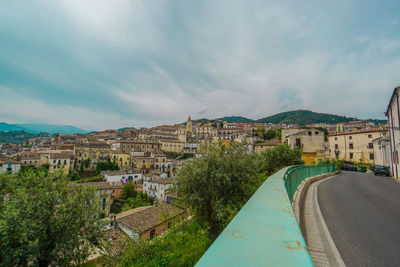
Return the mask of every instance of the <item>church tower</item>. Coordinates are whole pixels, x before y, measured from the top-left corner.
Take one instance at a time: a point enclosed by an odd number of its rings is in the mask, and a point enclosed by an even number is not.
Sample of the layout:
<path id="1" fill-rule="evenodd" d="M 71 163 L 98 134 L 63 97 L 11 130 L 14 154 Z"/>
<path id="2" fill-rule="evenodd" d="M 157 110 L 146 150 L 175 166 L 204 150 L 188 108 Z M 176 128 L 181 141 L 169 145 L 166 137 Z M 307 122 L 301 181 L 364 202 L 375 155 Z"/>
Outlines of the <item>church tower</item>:
<path id="1" fill-rule="evenodd" d="M 192 130 L 193 132 L 192 128 L 193 130 L 192 125 L 192 121 L 190 115 L 189 116 L 187 120 L 186 127 L 187 136 L 190 137 L 192 136 Z"/>

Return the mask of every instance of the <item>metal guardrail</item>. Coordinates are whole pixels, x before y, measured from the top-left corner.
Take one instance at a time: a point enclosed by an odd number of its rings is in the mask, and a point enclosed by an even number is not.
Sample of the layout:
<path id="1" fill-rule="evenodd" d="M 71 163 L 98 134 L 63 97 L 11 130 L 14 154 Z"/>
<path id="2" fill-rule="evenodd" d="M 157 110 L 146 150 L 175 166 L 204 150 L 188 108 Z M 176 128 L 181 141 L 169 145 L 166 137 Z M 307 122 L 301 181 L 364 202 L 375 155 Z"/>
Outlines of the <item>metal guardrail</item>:
<path id="1" fill-rule="evenodd" d="M 196 265 L 197 267 L 208 266 L 313 266 L 307 247 L 294 215 L 291 203 L 295 192 L 303 180 L 310 177 L 335 171 L 336 167 L 332 165 L 323 165 L 321 166 L 293 166 L 284 168 L 268 178 L 244 206 L 205 253 Z"/>

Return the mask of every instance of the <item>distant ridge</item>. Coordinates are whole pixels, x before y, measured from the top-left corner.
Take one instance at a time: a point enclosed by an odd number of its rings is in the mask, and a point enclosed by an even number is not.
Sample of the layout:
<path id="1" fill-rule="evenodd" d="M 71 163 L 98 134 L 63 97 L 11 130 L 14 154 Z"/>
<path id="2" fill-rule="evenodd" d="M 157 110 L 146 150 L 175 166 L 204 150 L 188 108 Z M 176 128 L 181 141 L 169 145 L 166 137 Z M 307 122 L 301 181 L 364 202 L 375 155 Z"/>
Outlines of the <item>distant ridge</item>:
<path id="1" fill-rule="evenodd" d="M 29 133 L 39 133 L 58 134 L 56 133 L 63 134 L 77 134 L 75 133 L 84 134 L 89 133 L 90 131 L 75 127 L 76 126 L 66 125 L 41 124 L 26 123 L 18 124 L 11 124 L 3 122 L 0 122 L 0 131 L 4 132 L 19 131 L 23 131 Z"/>
<path id="2" fill-rule="evenodd" d="M 19 131 L 23 131 L 31 133 L 37 133 L 37 132 L 26 128 L 18 125 L 10 124 L 4 122 L 0 122 L 0 131 L 4 132 Z"/>
<path id="3" fill-rule="evenodd" d="M 356 118 L 336 115 L 324 113 L 319 113 L 308 110 L 294 110 L 280 113 L 270 116 L 255 120 L 240 116 L 233 116 L 225 117 L 217 119 L 217 120 L 229 122 L 254 122 L 263 123 L 286 124 L 298 124 L 302 126 L 310 124 L 321 123 L 333 124 L 347 122 L 351 121 L 360 120 Z M 387 120 L 372 119 L 366 119 L 369 121 L 376 123 L 383 123 Z M 206 119 L 202 119 L 203 122 Z"/>

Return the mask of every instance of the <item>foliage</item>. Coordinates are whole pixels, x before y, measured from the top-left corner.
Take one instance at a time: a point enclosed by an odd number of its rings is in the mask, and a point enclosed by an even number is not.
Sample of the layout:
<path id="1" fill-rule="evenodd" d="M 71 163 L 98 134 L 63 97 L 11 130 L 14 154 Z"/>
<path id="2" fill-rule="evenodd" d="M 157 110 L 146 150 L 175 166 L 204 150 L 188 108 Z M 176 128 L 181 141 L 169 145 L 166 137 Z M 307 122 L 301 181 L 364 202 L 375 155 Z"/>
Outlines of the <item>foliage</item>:
<path id="1" fill-rule="evenodd" d="M 69 173 L 69 177 L 71 181 L 75 181 L 80 179 L 80 177 L 78 173 L 79 172 L 73 171 L 70 175 Z"/>
<path id="2" fill-rule="evenodd" d="M 122 198 L 126 200 L 126 199 L 136 197 L 137 192 L 136 192 L 134 184 L 131 180 L 130 182 L 124 184 L 123 189 L 123 191 Z"/>
<path id="3" fill-rule="evenodd" d="M 318 123 L 324 123 L 333 124 L 358 120 L 355 118 L 335 115 L 315 112 L 308 110 L 296 110 L 294 111 L 290 111 L 281 113 L 268 117 L 257 120 L 259 122 L 265 123 L 267 122 L 277 124 L 283 123 L 290 124 L 295 124 L 304 125 Z M 386 121 L 374 120 L 368 120 L 377 123 L 384 122 Z"/>
<path id="4" fill-rule="evenodd" d="M 194 154 L 190 153 L 184 153 L 177 158 L 175 159 L 179 160 L 183 160 L 194 157 Z"/>
<path id="5" fill-rule="evenodd" d="M 142 241 L 139 243 L 133 243 L 126 253 L 123 254 L 102 263 L 106 266 L 190 266 L 194 266 L 210 245 L 211 241 L 206 230 L 202 228 L 198 222 L 194 221 L 184 221 L 181 225 L 177 225 L 161 236 L 156 237 L 150 241 Z"/>
<path id="6" fill-rule="evenodd" d="M 46 169 L 44 170 L 49 170 L 50 166 L 49 167 L 49 163 L 45 163 L 41 165 L 41 168 Z"/>
<path id="7" fill-rule="evenodd" d="M 148 206 L 153 204 L 154 202 L 154 197 L 148 195 L 141 192 L 139 192 L 135 197 L 129 198 L 126 201 L 123 207 L 122 206 L 122 211 L 126 211 L 132 209 L 143 206 Z"/>
<path id="8" fill-rule="evenodd" d="M 101 171 L 111 170 L 109 171 L 119 170 L 119 169 L 118 165 L 112 162 L 99 162 L 97 165 L 96 174 L 100 174 Z"/>
<path id="9" fill-rule="evenodd" d="M 261 157 L 261 171 L 268 176 L 279 170 L 284 167 L 292 165 L 300 165 L 304 163 L 301 157 L 302 153 L 300 148 L 292 148 L 286 144 L 282 144 L 273 148 L 265 150 Z"/>
<path id="10" fill-rule="evenodd" d="M 265 126 L 261 125 L 259 125 L 255 134 L 257 136 L 265 140 L 269 140 L 274 138 L 277 137 L 281 136 L 281 130 L 275 130 L 271 128 L 267 132 Z"/>
<path id="11" fill-rule="evenodd" d="M 91 160 L 88 158 L 83 161 L 84 168 L 88 168 L 90 166 Z"/>
<path id="12" fill-rule="evenodd" d="M 44 137 L 49 137 L 52 135 L 45 133 L 38 133 L 38 134 L 26 132 L 27 131 L 0 131 L 0 143 L 15 144 L 19 144 L 23 142 L 33 138 Z"/>
<path id="13" fill-rule="evenodd" d="M 177 190 L 180 202 L 188 207 L 200 221 L 206 222 L 210 230 L 210 233 L 213 239 L 217 237 L 222 229 L 251 196 L 263 181 L 265 177 L 260 177 L 257 172 L 257 154 L 246 154 L 247 148 L 244 144 L 233 143 L 228 147 L 214 145 L 210 152 L 207 156 L 199 158 L 184 164 L 180 170 L 178 176 Z"/>
<path id="14" fill-rule="evenodd" d="M 43 170 L 37 171 L 29 170 L 16 175 L 0 175 L 0 262 L 7 266 L 26 265 L 30 264 L 42 266 L 56 265 L 61 266 L 82 263 L 89 254 L 93 243 L 98 243 L 101 233 L 99 229 L 100 225 L 94 223 L 95 217 L 99 212 L 96 199 L 96 190 L 92 187 L 84 187 L 78 184 L 69 182 L 69 178 L 65 176 L 60 172 L 49 173 Z"/>
<path id="15" fill-rule="evenodd" d="M 220 118 L 217 120 L 228 122 L 255 122 L 254 120 L 246 118 L 247 117 L 237 116 L 229 116 L 231 117 L 226 117 Z"/>

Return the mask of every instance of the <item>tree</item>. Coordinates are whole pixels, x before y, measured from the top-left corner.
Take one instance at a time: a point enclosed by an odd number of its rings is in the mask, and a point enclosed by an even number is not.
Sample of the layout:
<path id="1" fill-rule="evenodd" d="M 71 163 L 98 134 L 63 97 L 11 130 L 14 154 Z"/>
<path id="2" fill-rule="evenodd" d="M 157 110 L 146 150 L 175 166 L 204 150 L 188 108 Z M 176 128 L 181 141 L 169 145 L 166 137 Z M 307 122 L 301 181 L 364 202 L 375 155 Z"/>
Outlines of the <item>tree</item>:
<path id="1" fill-rule="evenodd" d="M 265 139 L 266 130 L 265 127 L 266 126 L 260 125 L 257 128 L 257 130 L 256 135 L 261 138 L 264 139 Z"/>
<path id="2" fill-rule="evenodd" d="M 120 170 L 119 169 L 118 165 L 113 162 L 99 162 L 97 165 L 96 174 L 100 174 L 101 171 L 112 170 L 110 171 L 118 170 Z"/>
<path id="3" fill-rule="evenodd" d="M 101 237 L 100 224 L 95 223 L 95 218 L 99 211 L 96 199 L 96 190 L 92 187 L 85 187 L 76 183 L 70 183 L 68 178 L 60 172 L 49 173 L 45 171 L 28 171 L 18 175 L 0 175 L 0 262 L 6 266 L 27 265 L 47 266 L 51 265 L 62 266 L 82 263 L 91 252 L 92 244 L 97 244 Z"/>
<path id="4" fill-rule="evenodd" d="M 123 193 L 122 195 L 123 199 L 127 199 L 136 197 L 137 193 L 134 186 L 133 182 L 129 182 L 125 184 L 124 183 L 123 189 Z"/>
<path id="5" fill-rule="evenodd" d="M 178 173 L 177 191 L 181 204 L 189 208 L 199 220 L 204 222 L 208 225 L 212 239 L 215 239 L 223 228 L 251 196 L 263 181 L 257 173 L 257 154 L 246 154 L 247 148 L 244 144 L 233 143 L 228 148 L 223 145 L 218 146 L 214 145 L 208 155 L 204 157 L 198 158 L 184 164 Z"/>
<path id="6" fill-rule="evenodd" d="M 279 170 L 284 167 L 292 165 L 299 165 L 303 164 L 302 155 L 301 149 L 296 147 L 294 148 L 289 147 L 287 144 L 282 144 L 273 148 L 265 150 L 261 157 L 261 171 L 265 173 L 268 176 Z"/>
<path id="7" fill-rule="evenodd" d="M 91 160 L 88 158 L 83 161 L 84 164 L 84 168 L 88 168 L 90 166 Z"/>

